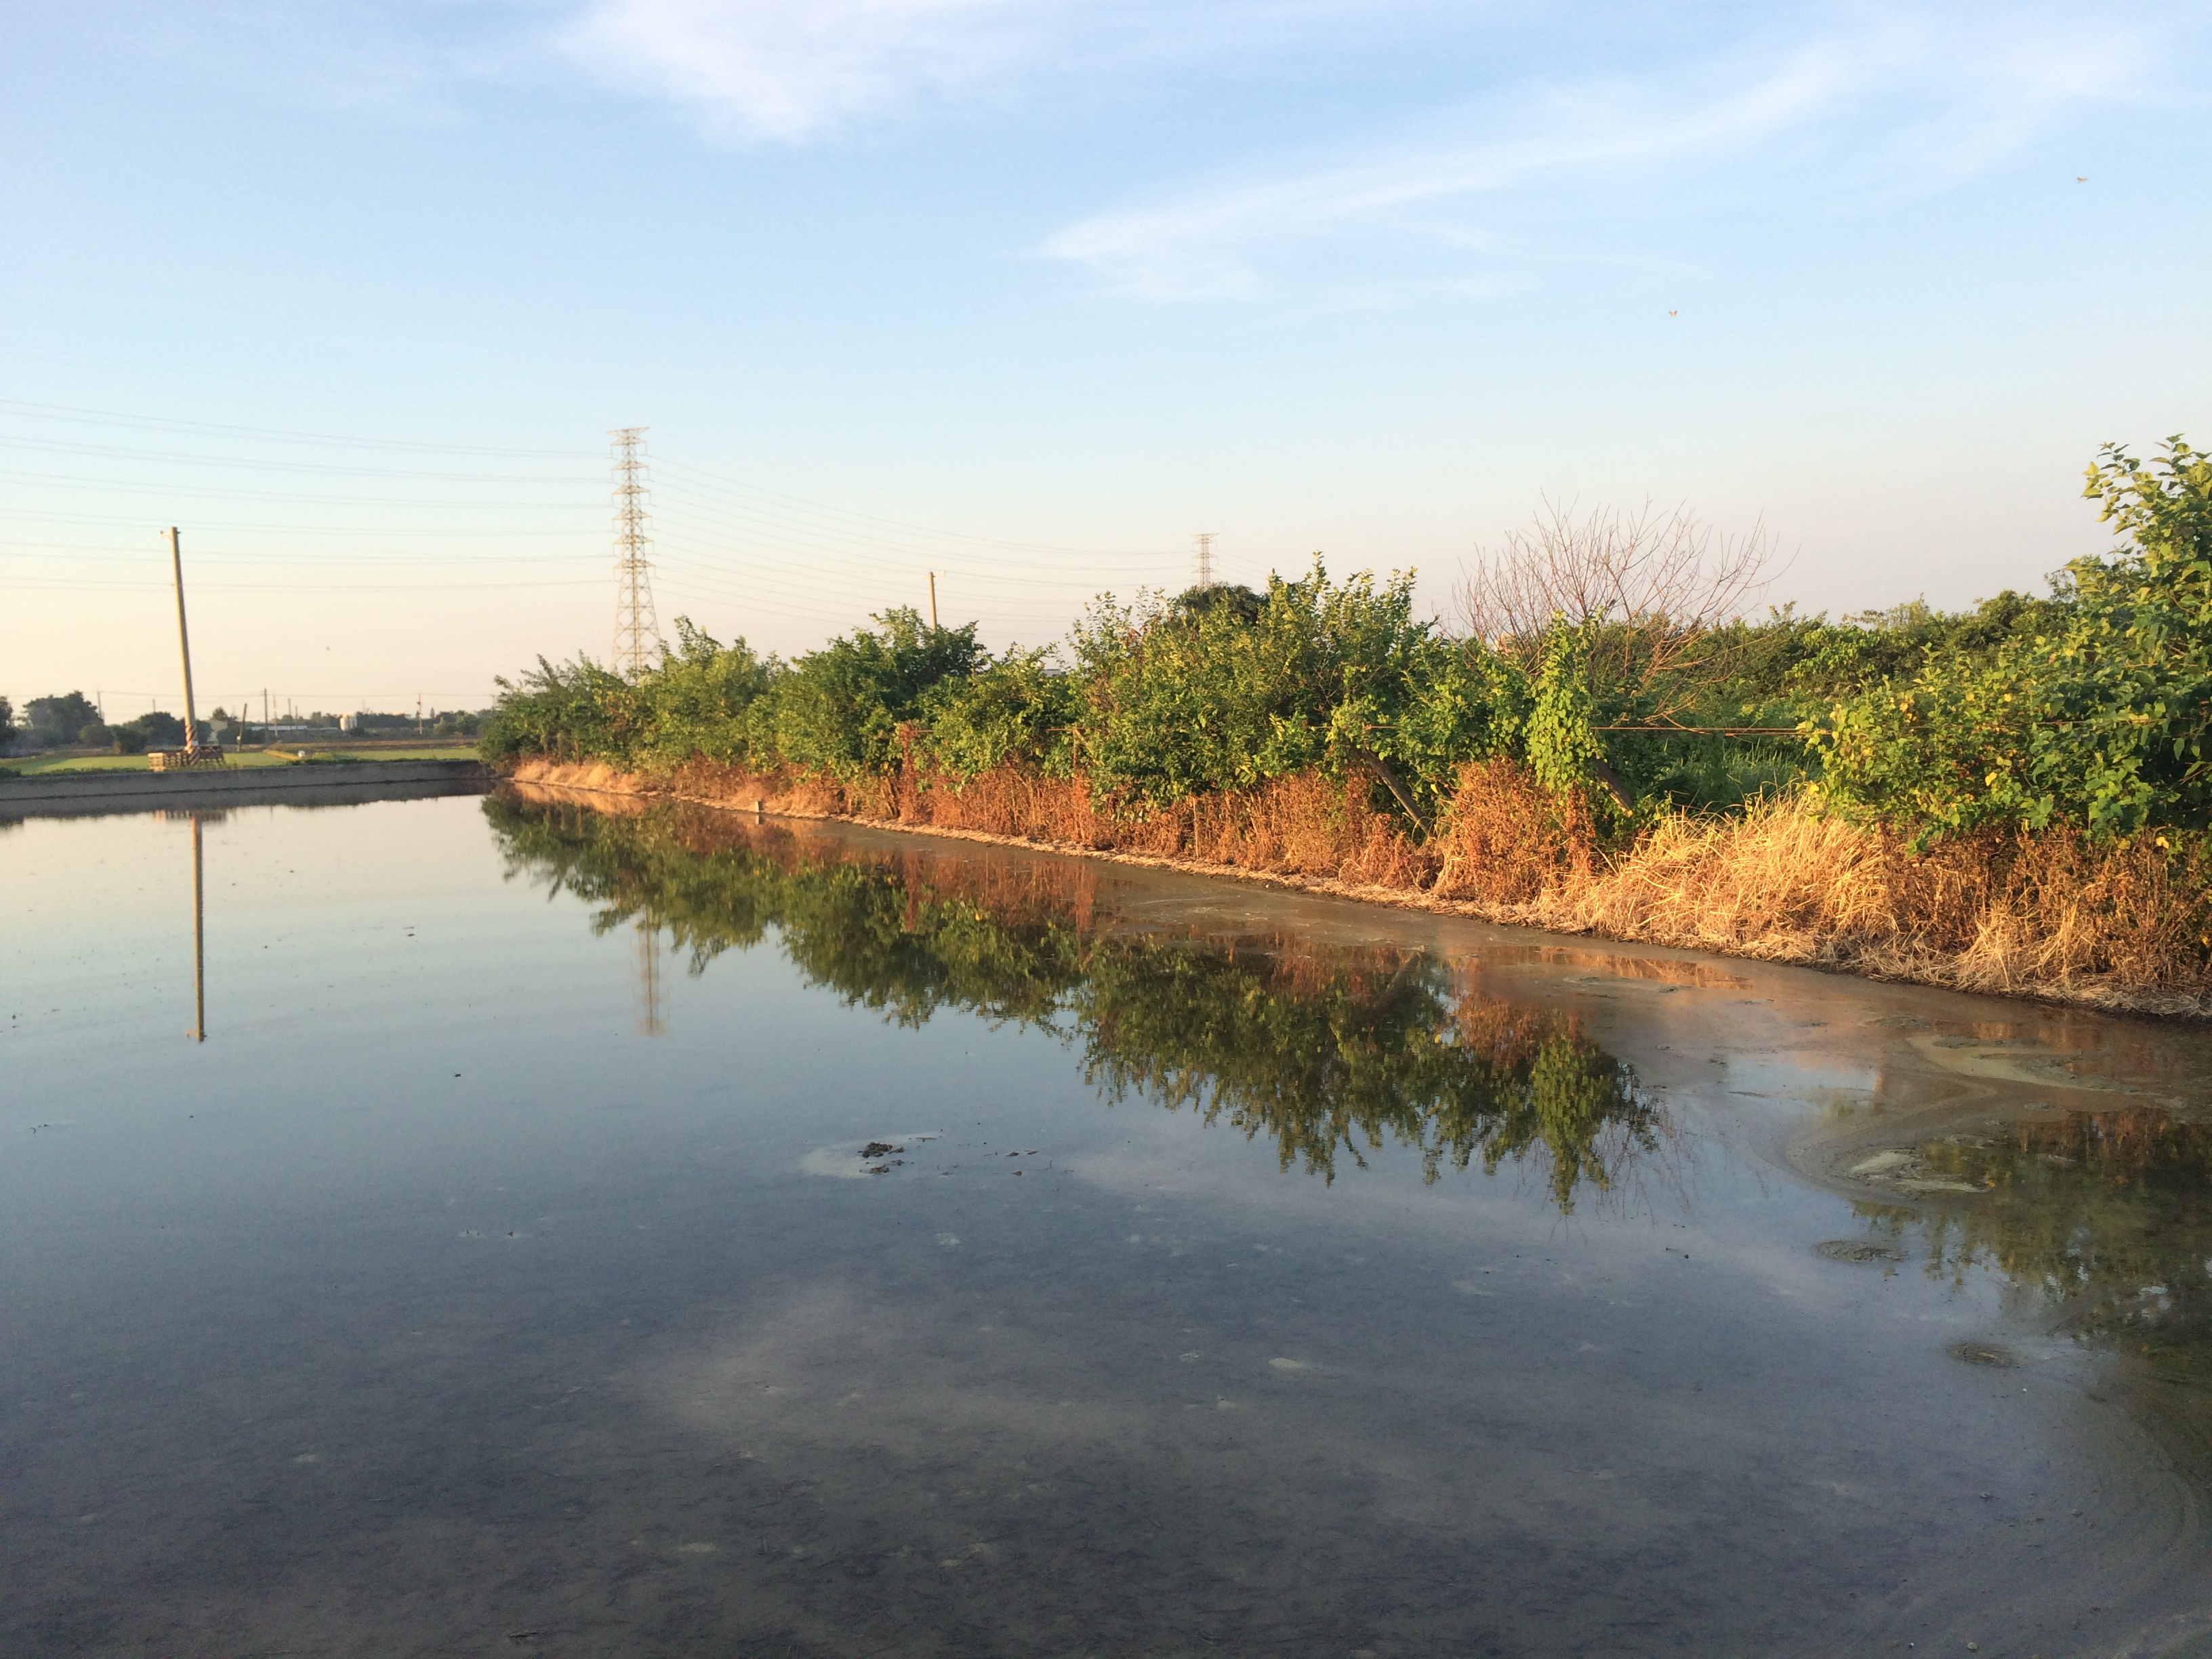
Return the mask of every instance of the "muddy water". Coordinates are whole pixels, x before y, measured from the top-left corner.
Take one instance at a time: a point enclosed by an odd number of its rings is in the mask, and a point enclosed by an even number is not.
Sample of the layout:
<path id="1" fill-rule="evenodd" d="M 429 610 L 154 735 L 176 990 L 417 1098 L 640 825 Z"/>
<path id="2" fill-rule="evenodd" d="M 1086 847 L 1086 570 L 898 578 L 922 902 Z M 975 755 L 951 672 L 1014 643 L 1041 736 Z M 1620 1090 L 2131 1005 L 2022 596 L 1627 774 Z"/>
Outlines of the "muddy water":
<path id="1" fill-rule="evenodd" d="M 2212 1140 L 2205 1033 L 1452 922 L 1222 882 L 860 831 L 501 799 L 240 811 L 203 824 L 206 1041 L 195 1042 L 190 826 L 133 817 L 0 827 L 0 1648 L 8 1654 L 1322 1654 L 2193 1653 L 2212 1651 Z"/>

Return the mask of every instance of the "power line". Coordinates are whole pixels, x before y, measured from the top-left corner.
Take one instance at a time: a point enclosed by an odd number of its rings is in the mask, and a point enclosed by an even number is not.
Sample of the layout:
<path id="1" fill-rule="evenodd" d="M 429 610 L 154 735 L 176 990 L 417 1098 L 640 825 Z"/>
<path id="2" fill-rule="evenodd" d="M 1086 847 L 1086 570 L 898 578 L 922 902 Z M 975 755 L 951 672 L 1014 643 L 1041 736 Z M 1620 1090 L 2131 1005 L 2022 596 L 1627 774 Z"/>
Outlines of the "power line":
<path id="1" fill-rule="evenodd" d="M 0 480 L 30 486 L 0 510 L 0 525 L 26 534 L 0 540 L 0 591 L 33 596 L 143 587 L 100 535 L 144 523 L 138 513 L 97 511 L 133 495 L 158 513 L 157 497 L 227 502 L 234 518 L 201 523 L 202 590 L 292 594 L 487 591 L 570 586 L 590 520 L 562 496 L 574 450 L 447 444 L 251 427 L 0 398 Z M 1080 547 L 966 533 L 842 507 L 665 460 L 649 479 L 641 428 L 617 435 L 617 667 L 633 670 L 658 659 L 657 587 L 705 606 L 707 617 L 753 635 L 862 625 L 929 570 L 963 584 L 995 631 L 1056 635 L 1093 594 L 1108 588 L 1172 586 L 1181 556 L 1158 549 Z M 471 465 L 469 458 L 519 458 L 553 467 L 550 476 Z M 48 455 L 123 474 L 112 479 L 40 471 Z M 622 437 L 635 437 L 633 495 L 621 483 Z M 34 490 L 57 510 L 26 509 L 22 500 Z"/>
<path id="2" fill-rule="evenodd" d="M 454 561 L 447 555 L 362 550 L 342 553 L 321 553 L 311 550 L 281 553 L 216 550 L 196 554 L 196 565 L 233 564 L 283 567 L 337 564 L 360 568 L 389 568 L 417 565 L 450 566 Z M 50 564 L 46 554 L 56 550 L 70 555 L 69 564 L 143 564 L 143 553 L 109 544 L 27 541 L 0 538 L 0 560 L 22 560 Z M 597 562 L 604 555 L 594 553 L 478 554 L 471 557 L 471 565 L 528 564 L 541 566 L 588 560 Z"/>
<path id="3" fill-rule="evenodd" d="M 459 509 L 509 511 L 535 507 L 553 510 L 585 507 L 586 502 L 544 500 L 522 501 L 495 500 L 433 501 L 411 498 L 397 501 L 389 496 L 349 496 L 307 492 L 242 489 L 221 485 L 194 485 L 158 482 L 144 483 L 0 470 L 0 480 L 44 484 L 54 488 L 96 491 L 103 495 L 130 493 L 167 496 L 182 495 L 242 500 L 298 502 L 338 507 L 369 506 L 443 511 Z"/>
<path id="4" fill-rule="evenodd" d="M 502 538 L 507 539 L 601 535 L 605 532 L 574 526 L 555 529 L 480 530 L 365 526 L 302 525 L 260 521 L 209 521 L 196 525 L 197 528 L 252 534 L 384 538 L 428 537 L 463 539 Z M 71 514 L 36 511 L 0 506 L 0 519 L 26 520 L 59 524 L 94 524 L 144 527 L 145 515 Z M 413 503 L 386 501 L 383 505 L 405 507 Z"/>
<path id="5" fill-rule="evenodd" d="M 836 518 L 848 519 L 930 538 L 1013 551 L 1056 553 L 1084 557 L 1128 557 L 1152 560 L 1171 556 L 1156 549 L 1113 550 L 1013 541 L 939 529 L 880 517 L 724 478 L 696 468 L 664 460 L 661 468 L 678 474 L 679 490 L 684 477 L 710 480 L 708 483 L 687 486 L 702 494 L 738 500 L 757 497 Z"/>
<path id="6" fill-rule="evenodd" d="M 431 480 L 456 483 L 535 484 L 578 483 L 574 475 L 544 474 L 466 473 L 441 470 L 356 466 L 326 462 L 270 459 L 248 457 L 57 442 L 43 440 L 0 435 L 0 448 L 68 455 L 83 455 L 301 473 Z"/>
<path id="7" fill-rule="evenodd" d="M 427 453 L 580 460 L 592 458 L 589 453 L 555 449 L 472 446 L 283 430 L 138 415 L 0 398 L 0 410 L 20 410 L 45 419 L 152 430 L 173 430 L 232 435 L 280 441 Z"/>
<path id="8" fill-rule="evenodd" d="M 415 593 L 599 586 L 604 577 L 584 579 L 558 579 L 488 582 L 436 583 L 410 581 L 366 584 L 301 583 L 272 584 L 267 581 L 195 581 L 195 591 L 253 593 L 369 592 Z M 52 578 L 30 577 L 0 580 L 0 587 L 47 592 L 86 592 L 135 591 L 167 586 L 153 578 L 137 580 L 74 581 Z"/>

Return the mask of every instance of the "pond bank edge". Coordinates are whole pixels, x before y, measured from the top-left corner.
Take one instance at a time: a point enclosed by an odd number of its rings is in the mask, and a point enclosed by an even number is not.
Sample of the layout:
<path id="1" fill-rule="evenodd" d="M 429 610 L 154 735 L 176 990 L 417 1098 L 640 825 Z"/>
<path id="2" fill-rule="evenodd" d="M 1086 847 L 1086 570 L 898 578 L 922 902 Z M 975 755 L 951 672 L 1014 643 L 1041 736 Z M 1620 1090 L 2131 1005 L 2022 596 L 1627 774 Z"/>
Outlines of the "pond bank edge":
<path id="1" fill-rule="evenodd" d="M 1885 948 L 1849 947 L 1832 939 L 1808 943 L 1802 935 L 1723 942 L 1661 927 L 1623 927 L 1559 912 L 1558 906 L 1440 896 L 1427 890 L 1308 872 L 1261 869 L 1224 861 L 921 822 L 890 814 L 819 810 L 813 789 L 784 792 L 759 781 L 747 787 L 752 800 L 684 787 L 684 778 L 655 778 L 617 770 L 603 763 L 530 758 L 501 768 L 506 782 L 565 793 L 689 805 L 732 812 L 759 814 L 780 819 L 848 823 L 879 830 L 1046 852 L 1135 866 L 1256 882 L 1277 888 L 1551 933 L 1688 951 L 1700 955 L 1809 968 L 1882 982 L 1907 983 L 2118 1014 L 2192 1021 L 2212 1020 L 2212 998 L 2184 991 L 2097 981 L 2069 983 L 2009 978 L 1992 984 L 1988 969 L 1961 954 L 1899 942 Z"/>

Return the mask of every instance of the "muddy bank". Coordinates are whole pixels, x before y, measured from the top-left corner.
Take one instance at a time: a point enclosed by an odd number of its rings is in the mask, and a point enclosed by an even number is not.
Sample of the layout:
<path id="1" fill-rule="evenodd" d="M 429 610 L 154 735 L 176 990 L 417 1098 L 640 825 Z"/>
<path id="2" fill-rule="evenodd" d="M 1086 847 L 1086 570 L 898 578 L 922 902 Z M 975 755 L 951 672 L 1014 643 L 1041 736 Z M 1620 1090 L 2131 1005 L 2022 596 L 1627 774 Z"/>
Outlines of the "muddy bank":
<path id="1" fill-rule="evenodd" d="M 514 785 L 576 792 L 604 802 L 669 800 L 786 817 L 844 820 L 962 840 L 1036 848 L 1125 864 L 1183 870 L 1554 933 L 1656 945 L 2054 1004 L 2192 1020 L 2212 1018 L 2212 981 L 2196 935 L 2204 902 L 2159 849 L 2130 847 L 2100 854 L 2058 841 L 1947 847 L 1913 856 L 1893 836 L 1823 817 L 1796 801 L 1770 802 L 1739 819 L 1670 823 L 1613 857 L 1544 845 L 1537 823 L 1516 841 L 1512 824 L 1528 811 L 1510 778 L 1487 794 L 1471 779 L 1436 838 L 1419 848 L 1316 779 L 1285 779 L 1250 797 L 1201 799 L 1123 823 L 1082 798 L 1081 785 L 987 778 L 964 790 L 918 788 L 901 777 L 863 800 L 823 778 L 757 775 L 701 763 L 653 778 L 596 763 L 529 759 L 508 770 Z"/>

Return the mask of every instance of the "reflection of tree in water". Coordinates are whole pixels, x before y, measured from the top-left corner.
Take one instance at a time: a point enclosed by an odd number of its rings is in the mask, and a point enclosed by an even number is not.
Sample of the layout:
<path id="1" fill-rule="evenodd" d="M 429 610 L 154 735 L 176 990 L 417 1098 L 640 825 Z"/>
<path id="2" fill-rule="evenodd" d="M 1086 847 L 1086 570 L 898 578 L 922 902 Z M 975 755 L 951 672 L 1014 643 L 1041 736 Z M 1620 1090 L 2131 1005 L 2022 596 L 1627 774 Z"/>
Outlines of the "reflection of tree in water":
<path id="1" fill-rule="evenodd" d="M 1959 1278 L 1977 1262 L 2000 1269 L 2018 1289 L 2045 1302 L 2063 1329 L 2081 1340 L 2148 1356 L 2161 1370 L 2201 1376 L 2212 1372 L 2212 1124 L 2184 1121 L 2154 1108 L 2137 1107 L 2017 1122 L 1990 1135 L 1954 1135 L 1917 1149 L 1930 1171 L 1978 1191 L 1917 1212 L 1886 1206 L 1864 1208 L 1894 1233 L 1917 1229 L 1929 1245 L 1929 1272 Z"/>
<path id="2" fill-rule="evenodd" d="M 1390 950 L 1323 951 L 1277 938 L 1221 945 L 1094 927 L 1095 866 L 992 862 L 951 853 L 861 851 L 713 813 L 671 811 L 623 817 L 494 797 L 485 805 L 514 874 L 585 899 L 601 933 L 643 919 L 689 951 L 695 975 L 723 950 L 753 948 L 773 927 L 787 957 L 811 979 L 902 1024 L 919 1025 L 943 1006 L 1048 1030 L 1083 1048 L 1087 1079 L 1113 1098 L 1137 1096 L 1274 1139 L 1281 1161 L 1333 1179 L 1337 1159 L 1395 1143 L 1419 1148 L 1425 1174 L 1537 1159 L 1563 1212 L 1583 1188 L 1609 1191 L 1626 1161 L 1656 1146 L 1662 1120 L 1627 1068 L 1584 1038 L 1572 1017 L 1480 997 L 1433 957 Z"/>
<path id="3" fill-rule="evenodd" d="M 1007 890 L 947 891 L 939 859 L 839 859 L 811 850 L 781 828 L 757 829 L 720 813 L 668 811 L 618 817 L 574 806 L 526 805 L 494 795 L 484 807 L 502 842 L 510 876 L 524 873 L 595 906 L 594 932 L 607 933 L 641 918 L 668 932 L 696 975 L 723 951 L 753 949 L 775 928 L 786 955 L 811 979 L 906 1026 L 921 1025 L 941 1005 L 971 1010 L 992 1019 L 1047 1025 L 1080 973 L 1079 916 L 1087 910 L 1040 884 L 998 884 Z"/>
<path id="4" fill-rule="evenodd" d="M 1332 1177 L 1340 1150 L 1355 1160 L 1389 1140 L 1420 1147 L 1426 1178 L 1434 1181 L 1444 1163 L 1463 1170 L 1478 1154 L 1486 1172 L 1537 1152 L 1548 1159 L 1551 1194 L 1564 1212 L 1583 1182 L 1606 1192 L 1623 1160 L 1655 1146 L 1659 1118 L 1626 1068 L 1585 1039 L 1571 1017 L 1455 993 L 1451 971 L 1430 957 L 1381 950 L 1319 952 L 1276 944 L 1276 949 L 1205 950 L 1138 939 L 1094 952 L 1087 981 L 1075 994 L 1090 1080 L 1115 1098 L 1131 1092 L 1275 1139 L 1282 1162 Z"/>

